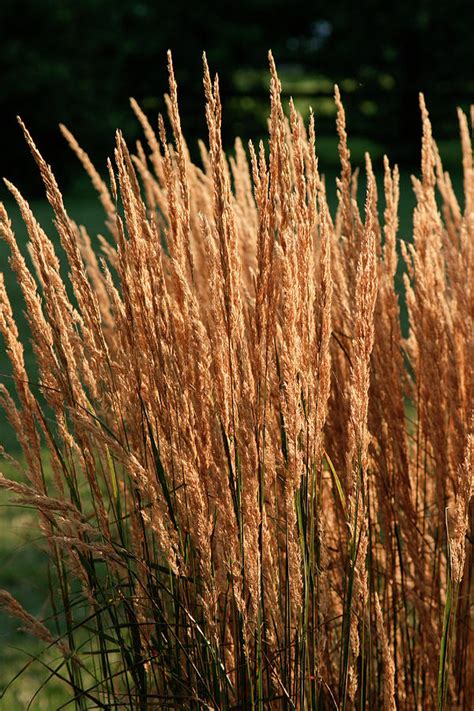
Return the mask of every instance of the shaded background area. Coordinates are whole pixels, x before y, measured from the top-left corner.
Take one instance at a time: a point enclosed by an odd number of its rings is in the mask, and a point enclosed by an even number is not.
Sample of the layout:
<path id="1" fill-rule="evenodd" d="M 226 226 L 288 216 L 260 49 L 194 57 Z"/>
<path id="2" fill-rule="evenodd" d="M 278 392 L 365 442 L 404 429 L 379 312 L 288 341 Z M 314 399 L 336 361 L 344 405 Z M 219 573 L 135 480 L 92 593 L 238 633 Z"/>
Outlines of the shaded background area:
<path id="1" fill-rule="evenodd" d="M 131 140 L 139 133 L 127 99 L 133 95 L 150 115 L 163 110 L 162 94 L 166 89 L 165 49 L 172 48 L 180 93 L 183 128 L 192 149 L 196 138 L 205 135 L 200 54 L 206 49 L 212 69 L 219 72 L 224 108 L 224 129 L 227 145 L 235 134 L 255 138 L 264 133 L 268 102 L 267 49 L 272 48 L 282 77 L 284 94 L 293 95 L 304 110 L 311 104 L 316 112 L 321 153 L 334 162 L 333 143 L 324 139 L 334 133 L 333 83 L 341 86 L 356 158 L 359 144 L 371 148 L 377 157 L 385 150 L 403 166 L 416 165 L 419 153 L 418 90 L 424 91 L 438 138 L 447 142 L 456 135 L 455 105 L 466 107 L 474 94 L 474 43 L 472 39 L 473 3 L 468 0 L 401 0 L 395 3 L 378 0 L 333 0 L 325 3 L 273 0 L 243 0 L 238 3 L 191 2 L 182 0 L 164 3 L 145 0 L 82 0 L 78 2 L 54 0 L 2 0 L 0 7 L 0 171 L 36 193 L 41 189 L 14 117 L 21 114 L 67 190 L 79 172 L 56 127 L 60 120 L 68 125 L 101 166 L 113 149 L 113 131 L 120 126 Z"/>

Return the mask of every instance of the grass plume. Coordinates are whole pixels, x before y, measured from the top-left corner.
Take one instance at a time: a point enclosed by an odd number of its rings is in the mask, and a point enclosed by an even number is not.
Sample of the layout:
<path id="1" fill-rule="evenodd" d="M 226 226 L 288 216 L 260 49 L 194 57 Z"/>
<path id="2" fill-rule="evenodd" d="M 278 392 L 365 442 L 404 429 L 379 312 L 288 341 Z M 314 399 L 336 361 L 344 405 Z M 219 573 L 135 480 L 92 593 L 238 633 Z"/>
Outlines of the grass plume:
<path id="1" fill-rule="evenodd" d="M 412 179 L 416 198 L 412 239 L 404 243 L 398 236 L 399 172 L 384 158 L 383 211 L 370 158 L 366 157 L 365 210 L 359 210 L 341 95 L 335 88 L 341 169 L 336 213 L 330 214 L 324 177 L 319 173 L 314 116 L 306 124 L 291 103 L 285 113 L 276 66 L 270 53 L 269 146 L 237 143 L 230 157 L 222 149 L 219 83 L 204 58 L 204 88 L 208 134 L 199 165 L 192 162 L 180 125 L 177 87 L 169 54 L 168 124 L 160 115 L 156 132 L 136 102 L 131 102 L 147 141 L 132 153 L 119 130 L 105 180 L 68 129 L 60 128 L 89 175 L 104 209 L 106 234 L 97 253 L 86 230 L 69 216 L 53 173 L 22 122 L 25 139 L 39 168 L 69 273 L 62 273 L 55 240 L 45 233 L 17 188 L 7 182 L 28 231 L 32 270 L 18 246 L 6 209 L 0 204 L 0 226 L 23 297 L 38 373 L 34 379 L 26 369 L 22 343 L 2 275 L 0 279 L 0 331 L 11 361 L 14 389 L 0 385 L 0 401 L 23 449 L 24 483 L 0 478 L 15 499 L 36 509 L 51 562 L 52 620 L 35 620 L 5 591 L 0 603 L 60 656 L 51 673 L 68 682 L 76 708 L 303 709 L 467 709 L 474 695 L 472 648 L 472 361 L 474 178 L 469 119 L 459 111 L 465 196 L 461 206 L 441 163 L 424 100 L 420 97 L 423 133 L 420 177 Z M 402 267 L 410 333 L 403 337 L 395 278 Z"/>

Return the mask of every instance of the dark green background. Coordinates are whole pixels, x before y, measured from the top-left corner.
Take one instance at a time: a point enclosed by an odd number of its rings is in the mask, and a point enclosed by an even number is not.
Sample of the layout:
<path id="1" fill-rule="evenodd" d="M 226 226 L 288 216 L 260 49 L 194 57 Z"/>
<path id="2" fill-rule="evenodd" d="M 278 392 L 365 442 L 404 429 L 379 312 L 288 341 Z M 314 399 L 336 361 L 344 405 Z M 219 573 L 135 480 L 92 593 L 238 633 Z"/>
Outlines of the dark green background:
<path id="1" fill-rule="evenodd" d="M 174 0 L 165 3 L 142 0 L 0 0 L 0 173 L 38 193 L 40 187 L 14 119 L 20 113 L 65 186 L 73 184 L 72 160 L 57 129 L 59 120 L 67 124 L 101 166 L 113 149 L 113 130 L 120 126 L 131 140 L 139 134 L 128 104 L 128 96 L 134 96 L 151 115 L 163 109 L 162 94 L 166 88 L 165 53 L 171 47 L 179 84 L 183 126 L 192 149 L 196 138 L 205 135 L 202 92 L 201 53 L 206 50 L 212 68 L 219 72 L 224 106 L 224 131 L 227 144 L 237 132 L 244 138 L 257 137 L 264 132 L 268 98 L 267 49 L 272 48 L 282 75 L 284 92 L 301 98 L 301 106 L 314 105 L 320 137 L 333 132 L 332 85 L 340 82 L 353 138 L 371 139 L 379 156 L 383 150 L 408 168 L 418 161 L 419 123 L 417 91 L 424 90 L 439 139 L 451 139 L 456 129 L 455 105 L 467 107 L 474 95 L 474 42 L 472 38 L 474 4 L 469 0 L 377 0 L 312 2 L 272 0 L 242 0 L 238 3 Z"/>

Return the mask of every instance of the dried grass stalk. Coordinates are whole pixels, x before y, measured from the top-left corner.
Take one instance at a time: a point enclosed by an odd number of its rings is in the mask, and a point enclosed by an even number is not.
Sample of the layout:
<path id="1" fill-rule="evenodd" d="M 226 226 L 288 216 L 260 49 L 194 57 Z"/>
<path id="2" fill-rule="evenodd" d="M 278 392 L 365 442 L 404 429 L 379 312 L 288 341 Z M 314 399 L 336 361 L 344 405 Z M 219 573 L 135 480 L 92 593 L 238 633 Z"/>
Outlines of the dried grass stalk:
<path id="1" fill-rule="evenodd" d="M 0 486 L 37 510 L 53 566 L 56 625 L 69 644 L 60 641 L 78 709 L 87 701 L 113 708 L 310 708 L 467 709 L 474 694 L 469 596 L 472 592 L 472 368 L 474 176 L 468 118 L 459 112 L 464 172 L 464 208 L 457 199 L 434 142 L 428 113 L 421 96 L 423 132 L 421 178 L 412 179 L 416 198 L 412 240 L 398 242 L 399 172 L 384 158 L 384 211 L 380 209 L 374 170 L 367 155 L 365 215 L 358 210 L 357 172 L 352 169 L 344 110 L 338 87 L 335 93 L 341 165 L 337 212 L 331 216 L 323 177 L 319 175 L 314 117 L 306 125 L 291 101 L 285 114 L 277 71 L 270 53 L 269 147 L 237 144 L 231 158 L 222 149 L 219 83 L 204 58 L 204 85 L 209 141 L 201 146 L 202 165 L 193 164 L 181 129 L 176 82 L 169 53 L 170 94 L 166 99 L 172 143 L 161 115 L 156 132 L 134 99 L 131 104 L 147 139 L 132 155 L 120 131 L 105 180 L 67 129 L 61 130 L 89 175 L 104 209 L 107 234 L 97 255 L 90 236 L 70 218 L 52 171 L 21 123 L 45 186 L 69 275 L 64 280 L 56 248 L 17 189 L 7 182 L 28 230 L 32 270 L 18 246 L 5 207 L 0 205 L 0 230 L 11 251 L 10 263 L 21 289 L 39 375 L 31 383 L 4 278 L 0 275 L 0 331 L 12 365 L 14 389 L 1 386 L 0 399 L 23 449 L 28 485 L 1 478 Z M 3 591 L 2 604 L 47 645 L 56 643 L 55 635 Z M 403 266 L 410 332 L 403 338 L 395 279 Z M 80 606 L 70 591 L 80 589 Z"/>

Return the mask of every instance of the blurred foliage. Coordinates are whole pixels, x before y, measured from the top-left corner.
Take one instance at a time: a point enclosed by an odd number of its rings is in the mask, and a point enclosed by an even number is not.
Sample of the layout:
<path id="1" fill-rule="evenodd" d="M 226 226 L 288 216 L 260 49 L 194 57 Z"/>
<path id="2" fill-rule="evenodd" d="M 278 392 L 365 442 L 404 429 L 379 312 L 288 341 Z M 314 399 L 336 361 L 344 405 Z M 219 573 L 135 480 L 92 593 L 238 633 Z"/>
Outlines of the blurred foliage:
<path id="1" fill-rule="evenodd" d="M 224 106 L 224 137 L 227 144 L 236 133 L 252 139 L 264 134 L 268 105 L 267 51 L 271 46 L 282 76 L 284 93 L 296 97 L 299 109 L 315 108 L 320 135 L 334 134 L 334 107 L 331 98 L 335 81 L 341 84 L 351 136 L 367 137 L 404 164 L 417 162 L 420 132 L 417 91 L 424 90 L 438 136 L 443 139 L 456 137 L 456 105 L 467 106 L 474 94 L 472 25 L 474 5 L 470 0 L 400 0 L 396 3 L 368 0 L 355 3 L 344 0 L 316 4 L 300 0 L 245 0 L 230 4 L 181 0 L 166 3 L 146 0 L 2 0 L 0 7 L 0 65 L 2 69 L 0 100 L 0 150 L 1 172 L 30 189 L 39 189 L 19 130 L 15 124 L 15 114 L 21 114 L 63 183 L 71 175 L 71 158 L 56 127 L 59 121 L 66 123 L 101 166 L 113 149 L 113 132 L 119 125 L 131 140 L 139 134 L 127 101 L 132 94 L 151 116 L 164 109 L 162 95 L 167 86 L 165 49 L 171 47 L 179 86 L 183 126 L 193 151 L 195 139 L 205 135 L 201 55 L 206 49 L 212 70 L 218 70 Z"/>

